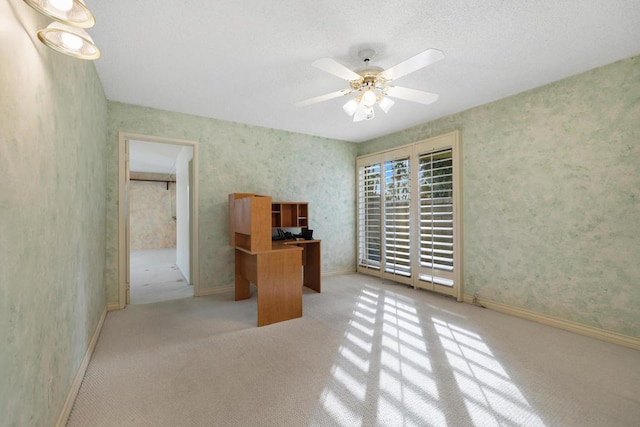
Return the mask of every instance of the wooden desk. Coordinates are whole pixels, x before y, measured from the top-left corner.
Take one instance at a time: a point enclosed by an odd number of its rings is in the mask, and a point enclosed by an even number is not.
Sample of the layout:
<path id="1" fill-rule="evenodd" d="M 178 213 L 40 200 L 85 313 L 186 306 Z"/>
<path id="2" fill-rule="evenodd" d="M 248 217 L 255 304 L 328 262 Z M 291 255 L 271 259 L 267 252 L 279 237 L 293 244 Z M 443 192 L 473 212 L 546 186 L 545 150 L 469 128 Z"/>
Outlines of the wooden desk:
<path id="1" fill-rule="evenodd" d="M 302 264 L 304 268 L 303 285 L 319 293 L 321 292 L 321 240 L 288 240 L 281 242 L 285 245 L 297 246 L 305 248 L 302 254 Z"/>
<path id="2" fill-rule="evenodd" d="M 302 317 L 302 285 L 321 293 L 320 266 L 321 240 L 292 240 L 288 241 L 273 242 L 273 249 L 254 253 L 240 247 L 235 249 L 235 301 L 251 298 L 250 283 L 254 283 L 257 289 L 258 305 L 257 313 L 258 317 L 257 326 L 262 326 L 282 321 Z"/>
<path id="3" fill-rule="evenodd" d="M 272 226 L 294 226 L 306 229 L 308 222 L 308 203 L 272 203 L 270 196 L 262 196 L 249 193 L 234 193 L 229 195 L 229 244 L 235 248 L 235 300 L 250 299 L 250 284 L 254 283 L 257 287 L 258 307 L 258 327 L 302 316 L 302 285 L 320 293 L 320 271 L 321 265 L 319 240 L 296 240 L 272 242 Z"/>
<path id="4" fill-rule="evenodd" d="M 298 246 L 290 246 L 280 245 L 271 250 L 255 253 L 239 248 L 235 248 L 235 297 L 236 301 L 250 298 L 250 283 L 254 283 L 257 288 L 257 294 L 258 300 L 257 307 L 258 327 L 282 321 L 302 317 L 302 287 L 300 281 L 302 274 L 302 258 L 303 248 Z"/>

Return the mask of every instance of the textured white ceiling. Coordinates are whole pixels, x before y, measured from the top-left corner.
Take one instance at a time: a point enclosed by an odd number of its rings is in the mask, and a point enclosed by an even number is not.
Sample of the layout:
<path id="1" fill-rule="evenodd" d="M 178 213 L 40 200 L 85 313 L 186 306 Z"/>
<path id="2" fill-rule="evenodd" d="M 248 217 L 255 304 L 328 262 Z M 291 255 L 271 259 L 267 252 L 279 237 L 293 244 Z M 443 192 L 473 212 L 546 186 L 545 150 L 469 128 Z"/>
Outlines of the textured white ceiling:
<path id="1" fill-rule="evenodd" d="M 96 26 L 89 31 L 103 54 L 95 63 L 108 99 L 145 106 L 355 142 L 368 140 L 555 81 L 603 65 L 640 54 L 640 0 L 482 0 L 421 0 L 393 1 L 297 0 L 293 1 L 233 0 L 157 0 L 107 1 L 87 0 L 87 4 L 96 17 Z M 296 109 L 295 102 L 348 87 L 345 81 L 310 66 L 315 59 L 329 56 L 355 70 L 361 66 L 357 51 L 371 47 L 378 52 L 371 64 L 387 68 L 429 48 L 441 49 L 446 59 L 396 81 L 398 85 L 441 94 L 439 101 L 429 106 L 398 100 L 388 115 L 378 110 L 374 120 L 355 123 L 341 110 L 346 97 Z"/>

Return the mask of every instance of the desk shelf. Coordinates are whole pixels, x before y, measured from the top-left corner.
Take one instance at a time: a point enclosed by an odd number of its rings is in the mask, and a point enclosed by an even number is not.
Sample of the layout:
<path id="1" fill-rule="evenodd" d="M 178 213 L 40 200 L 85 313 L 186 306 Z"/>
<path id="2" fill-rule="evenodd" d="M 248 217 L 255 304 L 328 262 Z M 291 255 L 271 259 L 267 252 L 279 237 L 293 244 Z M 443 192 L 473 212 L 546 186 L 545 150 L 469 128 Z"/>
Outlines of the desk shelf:
<path id="1" fill-rule="evenodd" d="M 272 205 L 272 228 L 308 228 L 308 203 L 304 202 L 274 202 Z"/>

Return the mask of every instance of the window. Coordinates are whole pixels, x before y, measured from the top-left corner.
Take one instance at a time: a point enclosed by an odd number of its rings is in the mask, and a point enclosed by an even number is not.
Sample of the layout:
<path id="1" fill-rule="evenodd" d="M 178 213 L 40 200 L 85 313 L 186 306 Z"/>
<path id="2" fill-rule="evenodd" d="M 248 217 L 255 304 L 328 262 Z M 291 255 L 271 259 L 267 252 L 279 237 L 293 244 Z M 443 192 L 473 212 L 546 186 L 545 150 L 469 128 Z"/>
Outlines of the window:
<path id="1" fill-rule="evenodd" d="M 359 216 L 358 235 L 358 260 L 359 265 L 365 268 L 380 269 L 381 251 L 381 195 L 380 190 L 381 186 L 380 175 L 381 166 L 378 162 L 359 168 L 359 186 L 358 209 Z"/>
<path id="2" fill-rule="evenodd" d="M 411 277 L 410 242 L 410 208 L 411 194 L 409 157 L 384 162 L 385 179 L 384 184 L 384 203 L 383 207 L 384 219 L 384 237 L 385 271 L 391 274 L 401 275 L 407 277 Z"/>
<path id="3" fill-rule="evenodd" d="M 431 282 L 446 286 L 452 287 L 454 283 L 451 273 L 454 269 L 453 202 L 453 161 L 451 148 L 419 154 L 418 160 L 419 164 L 418 178 L 419 186 L 419 261 L 421 270 L 420 280 Z"/>
<path id="4" fill-rule="evenodd" d="M 454 132 L 396 149 L 361 157 L 357 159 L 358 181 L 358 271 L 389 278 L 396 281 L 462 298 L 461 267 L 461 226 L 460 191 L 461 187 L 459 133 Z"/>

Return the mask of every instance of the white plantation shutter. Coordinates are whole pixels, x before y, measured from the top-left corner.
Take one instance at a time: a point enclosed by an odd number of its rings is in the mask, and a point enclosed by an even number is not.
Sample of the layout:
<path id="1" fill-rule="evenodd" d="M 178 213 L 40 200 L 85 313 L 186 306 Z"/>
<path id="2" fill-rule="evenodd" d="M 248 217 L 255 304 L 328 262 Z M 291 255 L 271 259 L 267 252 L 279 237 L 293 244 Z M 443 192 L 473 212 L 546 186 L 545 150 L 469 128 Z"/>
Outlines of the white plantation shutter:
<path id="1" fill-rule="evenodd" d="M 384 174 L 385 178 L 384 185 L 384 253 L 385 257 L 384 268 L 387 273 L 409 277 L 411 276 L 410 231 L 411 190 L 410 183 L 410 158 L 408 157 L 384 162 Z"/>
<path id="2" fill-rule="evenodd" d="M 461 301 L 463 297 L 462 273 L 461 169 L 460 132 L 453 132 L 398 148 L 357 158 L 356 166 L 358 173 L 358 258 L 357 271 L 378 276 L 417 287 L 450 295 Z"/>
<path id="3" fill-rule="evenodd" d="M 421 269 L 420 280 L 426 281 L 445 286 L 453 286 L 454 252 L 453 179 L 453 170 L 452 149 L 448 149 L 419 154 L 419 167 L 418 175 L 419 191 L 419 261 Z"/>
<path id="4" fill-rule="evenodd" d="M 381 194 L 381 163 L 375 163 L 370 165 L 366 165 L 359 168 L 358 191 L 358 265 L 365 268 L 380 269 L 381 254 L 381 221 L 382 217 Z"/>

